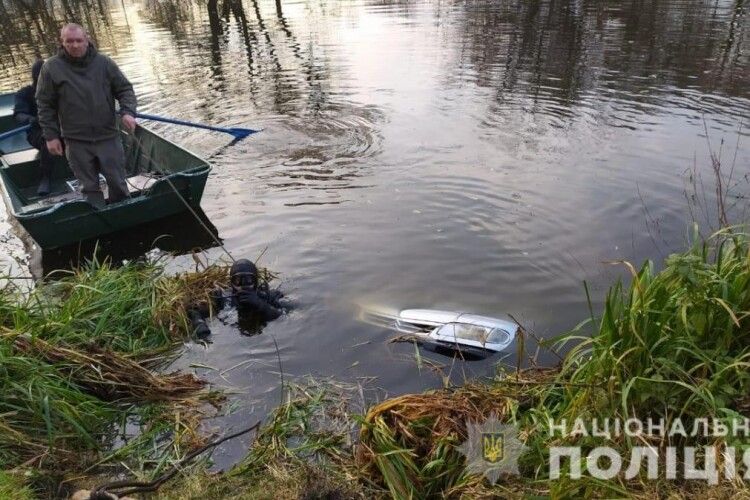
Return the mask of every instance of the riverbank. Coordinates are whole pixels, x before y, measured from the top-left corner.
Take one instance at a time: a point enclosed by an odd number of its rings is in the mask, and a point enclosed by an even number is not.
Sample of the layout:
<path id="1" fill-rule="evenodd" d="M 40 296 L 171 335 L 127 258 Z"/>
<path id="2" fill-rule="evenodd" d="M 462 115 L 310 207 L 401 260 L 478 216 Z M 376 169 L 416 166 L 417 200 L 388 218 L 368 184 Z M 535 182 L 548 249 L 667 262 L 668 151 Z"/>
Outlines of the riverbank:
<path id="1" fill-rule="evenodd" d="M 161 264 L 132 263 L 115 269 L 106 263 L 95 263 L 39 285 L 30 291 L 18 288 L 15 281 L 6 280 L 0 296 L 0 384 L 4 396 L 0 402 L 0 464 L 4 474 L 1 482 L 20 482 L 41 497 L 65 496 L 74 483 L 87 476 L 113 476 L 125 471 L 146 471 L 157 474 L 204 441 L 199 428 L 202 417 L 220 403 L 222 396 L 210 390 L 204 382 L 191 374 L 159 372 L 177 353 L 190 330 L 185 306 L 205 301 L 213 288 L 228 281 L 227 269 L 216 265 L 197 272 L 167 277 Z"/>
<path id="2" fill-rule="evenodd" d="M 558 498 L 617 496 L 641 497 L 750 496 L 745 485 L 747 434 L 726 432 L 750 414 L 750 247 L 745 235 L 724 231 L 680 254 L 670 255 L 658 269 L 649 261 L 639 268 L 622 262 L 632 275 L 630 285 L 615 284 L 609 291 L 600 317 L 594 311 L 574 331 L 547 342 L 547 347 L 567 345 L 567 353 L 558 368 L 510 370 L 491 380 L 389 399 L 359 412 L 353 402 L 362 398 L 362 387 L 330 382 L 286 383 L 286 399 L 260 428 L 245 459 L 223 475 L 209 472 L 206 461 L 184 466 L 183 473 L 162 486 L 157 498 L 395 498 L 517 496 L 531 495 Z M 188 374 L 157 375 L 152 370 L 167 358 L 188 331 L 183 305 L 201 300 L 209 290 L 226 279 L 226 268 L 211 268 L 201 273 L 168 278 L 156 267 L 130 265 L 116 270 L 98 265 L 37 289 L 21 304 L 6 292 L 1 309 L 4 395 L 0 437 L 4 473 L 0 478 L 0 487 L 25 486 L 29 495 L 51 492 L 50 484 L 97 484 L 97 477 L 82 478 L 124 461 L 141 480 L 158 477 L 188 451 L 206 442 L 198 430 L 201 412 L 218 397 Z M 493 485 L 481 472 L 495 479 L 491 468 L 466 470 L 467 441 L 483 461 L 480 424 L 492 415 L 501 425 L 505 443 L 516 440 L 523 448 L 509 448 L 498 462 L 497 481 Z M 104 453 L 121 421 L 133 418 L 140 423 L 140 435 L 110 454 Z M 671 449 L 676 449 L 674 478 L 665 467 Z M 590 462 L 606 447 L 608 459 Z M 736 463 L 734 479 L 728 477 L 729 463 Z M 563 459 L 555 477 L 556 454 Z M 696 458 L 685 453 L 689 448 L 697 448 Z M 615 433 L 615 421 L 624 425 Z"/>
<path id="3" fill-rule="evenodd" d="M 705 243 L 699 241 L 687 252 L 669 256 L 659 272 L 651 262 L 638 269 L 623 262 L 633 277 L 630 286 L 616 284 L 609 290 L 602 315 L 584 320 L 575 331 L 553 340 L 553 344 L 573 344 L 558 369 L 532 369 L 461 387 L 397 397 L 371 407 L 364 416 L 350 415 L 341 388 L 324 384 L 290 388 L 288 402 L 279 408 L 260 433 L 246 459 L 228 473 L 216 476 L 195 469 L 163 491 L 161 498 L 177 499 L 198 498 L 370 498 L 374 497 L 423 498 L 442 495 L 465 498 L 534 496 L 564 498 L 628 496 L 641 498 L 750 497 L 750 491 L 742 479 L 747 469 L 741 458 L 749 440 L 744 431 L 732 436 L 733 422 L 743 422 L 750 412 L 747 395 L 750 388 L 750 250 L 746 236 L 721 232 Z M 493 485 L 480 474 L 467 474 L 462 445 L 472 433 L 470 423 L 484 421 L 490 415 L 513 427 L 524 447 L 518 455 L 517 474 L 501 474 Z M 558 477 L 552 477 L 553 455 L 563 449 L 572 460 L 562 460 Z M 671 449 L 676 450 L 673 478 L 665 466 Z M 603 448 L 611 449 L 610 460 L 589 461 Z M 615 433 L 614 421 L 629 425 L 620 431 Z M 580 479 L 573 479 L 576 469 L 582 470 Z M 603 433 L 603 422 L 613 423 Z M 699 451 L 688 457 L 690 447 Z"/>

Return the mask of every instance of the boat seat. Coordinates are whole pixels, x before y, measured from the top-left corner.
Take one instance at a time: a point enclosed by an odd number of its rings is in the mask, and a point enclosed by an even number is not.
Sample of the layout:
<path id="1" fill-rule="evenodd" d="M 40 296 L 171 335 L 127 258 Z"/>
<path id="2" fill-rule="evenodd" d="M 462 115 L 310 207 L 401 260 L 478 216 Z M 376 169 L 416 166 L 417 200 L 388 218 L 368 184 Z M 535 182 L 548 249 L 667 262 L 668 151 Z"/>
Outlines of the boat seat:
<path id="1" fill-rule="evenodd" d="M 59 203 L 75 200 L 83 200 L 85 199 L 80 190 L 79 182 L 75 179 L 65 181 L 63 190 L 41 198 L 34 195 L 35 187 L 30 188 L 29 199 L 34 202 L 27 205 L 22 209 L 22 213 L 27 213 L 42 209 L 51 207 Z M 149 175 L 140 174 L 126 179 L 130 195 L 135 196 L 148 189 L 159 179 Z M 108 197 L 108 188 L 104 178 L 100 173 L 100 186 L 105 197 Z"/>
<path id="2" fill-rule="evenodd" d="M 38 151 L 32 148 L 2 155 L 4 159 L 7 162 L 8 166 L 16 165 L 33 161 L 37 158 Z"/>
<path id="3" fill-rule="evenodd" d="M 0 117 L 4 117 L 6 116 L 13 117 L 14 102 L 15 103 L 14 99 L 9 99 L 0 105 Z"/>
<path id="4" fill-rule="evenodd" d="M 63 193 L 45 197 L 40 199 L 34 203 L 24 206 L 21 213 L 28 213 L 37 210 L 51 207 L 59 203 L 75 200 L 82 200 L 84 199 L 83 195 L 79 192 L 68 191 Z"/>
<path id="5" fill-rule="evenodd" d="M 0 141 L 0 153 L 5 154 L 12 153 L 24 150 L 31 148 L 24 134 L 17 134 L 13 136 Z"/>

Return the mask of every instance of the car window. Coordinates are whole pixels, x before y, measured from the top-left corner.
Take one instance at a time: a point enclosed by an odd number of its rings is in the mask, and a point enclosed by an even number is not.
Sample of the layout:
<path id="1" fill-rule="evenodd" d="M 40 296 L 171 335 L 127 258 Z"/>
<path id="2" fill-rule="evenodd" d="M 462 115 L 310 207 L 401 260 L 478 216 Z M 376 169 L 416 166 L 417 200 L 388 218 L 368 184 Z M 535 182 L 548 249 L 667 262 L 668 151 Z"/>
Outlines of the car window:
<path id="1" fill-rule="evenodd" d="M 490 332 L 489 328 L 476 325 L 462 324 L 457 324 L 448 324 L 441 328 L 439 334 L 446 337 L 474 341 L 482 343 L 486 343 Z"/>
<path id="2" fill-rule="evenodd" d="M 487 342 L 496 344 L 497 343 L 502 343 L 506 342 L 510 335 L 507 331 L 497 328 L 491 331 L 488 337 Z"/>

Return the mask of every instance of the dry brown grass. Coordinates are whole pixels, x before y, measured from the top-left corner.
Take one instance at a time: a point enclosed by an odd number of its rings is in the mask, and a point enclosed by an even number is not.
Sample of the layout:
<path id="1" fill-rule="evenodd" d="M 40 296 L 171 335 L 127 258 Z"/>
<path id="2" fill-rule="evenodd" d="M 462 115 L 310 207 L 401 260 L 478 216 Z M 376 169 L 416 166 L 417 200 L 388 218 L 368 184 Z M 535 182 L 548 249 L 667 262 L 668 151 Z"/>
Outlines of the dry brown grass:
<path id="1" fill-rule="evenodd" d="M 193 397 L 207 385 L 192 374 L 178 372 L 166 374 L 158 374 L 120 353 L 93 345 L 82 348 L 73 349 L 59 343 L 54 345 L 41 339 L 10 331 L 0 334 L 4 340 L 9 341 L 20 355 L 39 357 L 51 364 L 55 364 L 73 380 L 77 386 L 105 401 L 152 401 L 167 402 L 184 401 Z"/>

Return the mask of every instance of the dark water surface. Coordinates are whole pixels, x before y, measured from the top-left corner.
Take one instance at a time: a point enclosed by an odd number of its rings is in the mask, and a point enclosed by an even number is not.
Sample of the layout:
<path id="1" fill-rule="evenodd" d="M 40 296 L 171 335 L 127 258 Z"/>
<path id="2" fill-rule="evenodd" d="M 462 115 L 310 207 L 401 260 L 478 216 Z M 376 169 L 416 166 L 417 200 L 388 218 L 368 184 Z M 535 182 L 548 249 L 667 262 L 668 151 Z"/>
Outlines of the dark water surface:
<path id="1" fill-rule="evenodd" d="M 49 55 L 58 19 L 77 19 L 89 26 L 101 50 L 113 57 L 134 83 L 142 111 L 226 126 L 263 127 L 263 132 L 228 148 L 225 135 L 158 124 L 152 128 L 214 162 L 201 206 L 234 256 L 262 257 L 261 263 L 280 273 L 282 285 L 298 306 L 258 335 L 242 335 L 230 314 L 214 322 L 214 342 L 208 349 L 191 344 L 179 363 L 210 366 L 196 370 L 220 384 L 243 390 L 243 408 L 223 423 L 235 427 L 248 423 L 277 402 L 279 381 L 275 339 L 286 377 L 310 374 L 348 380 L 375 376 L 370 384 L 395 394 L 441 385 L 441 377 L 415 362 L 413 345 L 386 343 L 391 333 L 355 321 L 345 305 L 353 299 L 397 307 L 449 308 L 494 316 L 510 313 L 545 338 L 563 332 L 588 316 L 582 280 L 590 282 L 596 308 L 609 284 L 623 272 L 602 261 L 655 259 L 684 248 L 691 214 L 684 193 L 692 167 L 702 173 L 709 202 L 713 192 L 707 137 L 727 168 L 734 162 L 735 192 L 747 195 L 750 166 L 750 47 L 747 5 L 742 0 L 586 1 L 348 2 L 269 0 L 66 2 L 28 9 L 15 0 L 0 0 L 3 12 L 14 21 L 0 25 L 0 91 L 11 91 L 24 84 L 35 55 Z M 491 373 L 498 358 L 454 364 L 453 379 Z M 7 258 L 25 262 L 25 250 L 4 221 L 0 236 Z M 242 454 L 242 444 L 236 442 L 216 456 L 223 464 Z M 450 367 L 452 359 L 423 351 L 422 355 Z M 178 256 L 172 265 L 188 267 L 193 259 Z M 210 259 L 223 258 L 220 248 L 207 251 Z"/>

